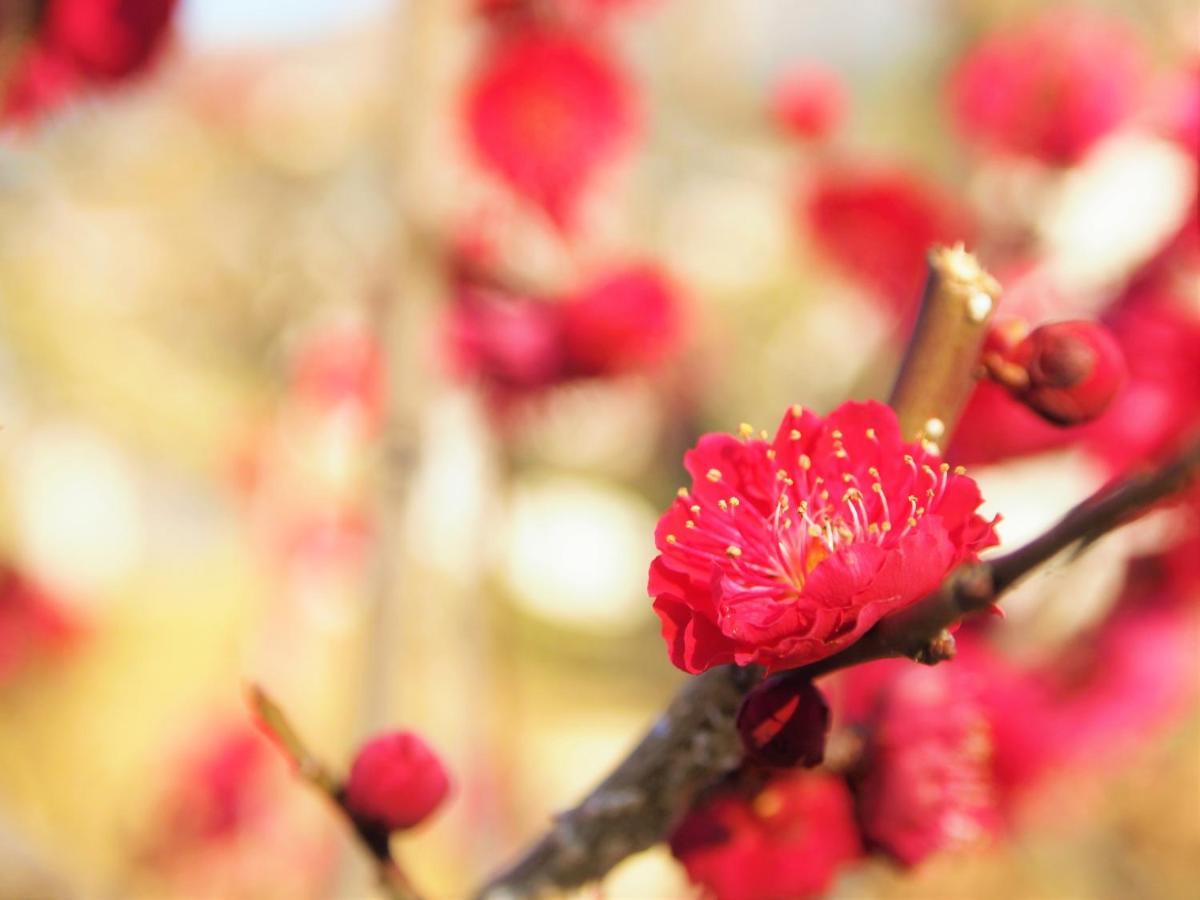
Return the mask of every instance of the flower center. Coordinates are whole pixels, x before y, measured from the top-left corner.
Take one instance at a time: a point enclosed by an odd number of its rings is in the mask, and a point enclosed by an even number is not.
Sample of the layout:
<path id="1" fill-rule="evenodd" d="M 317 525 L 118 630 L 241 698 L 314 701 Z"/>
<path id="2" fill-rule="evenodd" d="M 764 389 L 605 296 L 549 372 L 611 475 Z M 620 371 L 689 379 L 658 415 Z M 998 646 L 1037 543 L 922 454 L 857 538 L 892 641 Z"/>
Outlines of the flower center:
<path id="1" fill-rule="evenodd" d="M 703 498 L 680 492 L 688 504 L 687 535 L 683 540 L 673 534 L 666 537 L 680 555 L 691 557 L 698 563 L 719 565 L 726 575 L 740 582 L 743 596 L 758 595 L 781 601 L 796 599 L 816 566 L 843 548 L 868 542 L 887 549 L 916 528 L 927 512 L 938 509 L 952 476 L 948 464 L 919 464 L 910 453 L 902 456 L 902 465 L 889 465 L 886 485 L 878 467 L 851 459 L 840 431 L 833 430 L 831 455 L 817 464 L 805 453 L 797 453 L 791 462 L 782 458 L 786 451 L 777 445 L 766 449 L 766 459 L 777 468 L 774 480 L 774 505 L 760 492 L 744 493 L 725 480 L 725 473 L 716 467 L 706 472 L 706 481 L 730 487 L 724 498 L 705 491 Z M 878 442 L 873 429 L 866 430 L 867 440 Z M 788 437 L 798 442 L 801 434 L 794 429 Z M 746 426 L 742 436 L 751 439 Z M 965 471 L 956 467 L 955 477 Z"/>

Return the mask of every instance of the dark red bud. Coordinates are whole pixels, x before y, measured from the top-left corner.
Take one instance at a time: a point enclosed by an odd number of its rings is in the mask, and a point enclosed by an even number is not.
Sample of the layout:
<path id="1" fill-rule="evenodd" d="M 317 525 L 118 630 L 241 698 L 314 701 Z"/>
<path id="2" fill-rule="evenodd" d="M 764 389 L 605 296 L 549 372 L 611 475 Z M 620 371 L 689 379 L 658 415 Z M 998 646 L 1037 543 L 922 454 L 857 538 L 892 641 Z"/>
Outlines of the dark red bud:
<path id="1" fill-rule="evenodd" d="M 449 778 L 439 758 L 421 738 L 410 732 L 391 732 L 374 737 L 360 748 L 353 763 L 344 791 L 345 808 L 363 825 L 394 831 L 413 827 L 427 818 L 441 805 L 449 790 Z"/>
<path id="2" fill-rule="evenodd" d="M 737 725 L 748 760 L 760 765 L 779 768 L 816 766 L 822 762 L 829 721 L 829 710 L 822 695 L 808 679 L 783 675 L 764 681 L 751 690 L 743 700 L 737 716 Z"/>
<path id="3" fill-rule="evenodd" d="M 1122 350 L 1110 332 L 1100 323 L 1079 320 L 1051 323 L 1037 328 L 1016 345 L 1003 360 L 991 360 L 988 364 L 993 376 L 1010 389 L 1013 395 L 1047 420 L 1060 425 L 1076 425 L 1092 421 L 1104 412 L 1125 380 L 1126 366 Z"/>

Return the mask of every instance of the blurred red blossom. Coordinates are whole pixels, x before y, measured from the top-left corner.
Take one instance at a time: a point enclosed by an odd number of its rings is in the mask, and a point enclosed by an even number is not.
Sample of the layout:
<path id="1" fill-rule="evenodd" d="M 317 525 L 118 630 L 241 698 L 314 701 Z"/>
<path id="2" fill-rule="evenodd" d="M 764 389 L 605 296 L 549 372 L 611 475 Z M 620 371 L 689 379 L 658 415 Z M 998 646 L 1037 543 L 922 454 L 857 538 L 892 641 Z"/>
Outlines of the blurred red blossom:
<path id="1" fill-rule="evenodd" d="M 473 149 L 481 164 L 505 181 L 515 192 L 542 207 L 560 227 L 569 227 L 574 221 L 578 200 L 600 165 L 611 160 L 634 129 L 632 86 L 603 45 L 565 32 L 529 27 L 491 41 L 468 85 L 465 110 L 467 127 Z"/>
<path id="2" fill-rule="evenodd" d="M 820 140 L 831 135 L 843 119 L 847 100 L 844 86 L 835 72 L 818 64 L 804 63 L 787 70 L 774 86 L 771 104 L 773 117 L 779 126 L 793 136 L 807 140 Z"/>
<path id="3" fill-rule="evenodd" d="M 642 264 L 614 270 L 601 276 L 561 304 L 564 346 L 569 373 L 580 376 L 605 376 L 655 368 L 666 360 L 679 345 L 683 329 L 683 310 L 678 289 L 654 265 Z"/>
<path id="4" fill-rule="evenodd" d="M 1194 676 L 1197 656 L 1200 651 L 1200 625 L 1195 608 L 1165 603 L 1135 602 L 1121 607 L 1062 659 L 1055 662 L 1053 671 L 1038 680 L 1051 688 L 1050 708 L 1054 721 L 1051 742 L 1060 747 L 1065 763 L 1111 761 L 1130 751 L 1187 710 L 1200 689 Z"/>
<path id="5" fill-rule="evenodd" d="M 835 730 L 850 728 L 866 737 L 864 757 L 856 769 L 856 790 L 865 838 L 906 863 L 913 864 L 936 850 L 996 835 L 1015 808 L 1057 771 L 1093 769 L 1116 762 L 1185 712 L 1198 694 L 1192 669 L 1200 646 L 1200 618 L 1194 578 L 1172 578 L 1169 564 L 1160 556 L 1154 579 L 1132 579 L 1114 613 L 1105 617 L 1077 639 L 1034 660 L 1018 662 L 995 647 L 975 624 L 959 632 L 955 659 L 932 669 L 917 668 L 908 660 L 884 660 L 848 669 L 822 685 L 836 699 Z"/>
<path id="6" fill-rule="evenodd" d="M 467 280 L 459 284 L 444 324 L 445 348 L 451 370 L 459 378 L 478 382 L 502 410 L 515 400 L 572 379 L 613 376 L 652 370 L 665 363 L 678 349 L 684 334 L 684 305 L 678 287 L 657 268 L 649 264 L 634 264 L 606 270 L 577 290 L 561 298 L 525 296 Z"/>
<path id="7" fill-rule="evenodd" d="M 9 76 L 0 110 L 0 119 L 21 122 L 29 121 L 42 111 L 53 108 L 68 99 L 79 87 L 80 75 L 68 61 L 40 45 L 34 44 L 26 49 Z"/>
<path id="8" fill-rule="evenodd" d="M 1029 156 L 1054 165 L 1069 165 L 1079 161 L 1093 145 L 1129 117 L 1137 108 L 1146 71 L 1136 37 L 1124 23 L 1089 9 L 1058 6 L 1008 30 L 986 36 L 965 55 L 948 80 L 948 102 L 956 127 L 966 139 L 998 153 Z"/>
<path id="9" fill-rule="evenodd" d="M 821 171 L 803 199 L 802 216 L 818 248 L 846 274 L 873 291 L 896 313 L 903 316 L 916 310 L 926 271 L 926 254 L 930 246 L 968 240 L 973 230 L 967 211 L 950 196 L 906 172 L 895 169 L 844 166 Z"/>
<path id="10" fill-rule="evenodd" d="M 43 16 L 41 41 L 53 52 L 70 61 L 88 80 L 109 81 L 122 79 L 147 65 L 163 43 L 178 0 L 48 0 Z"/>
<path id="11" fill-rule="evenodd" d="M 1093 452 L 1117 472 L 1170 452 L 1200 421 L 1200 311 L 1192 311 L 1186 298 L 1154 291 L 1148 294 L 1130 294 L 1104 318 L 1121 344 L 1130 376 L 1106 414 L 1088 427 L 1085 436 Z"/>
<path id="12" fill-rule="evenodd" d="M 178 778 L 166 799 L 163 811 L 164 832 L 171 846 L 179 849 L 235 839 L 258 818 L 269 814 L 271 795 L 263 786 L 273 767 L 278 767 L 268 740 L 252 730 L 235 729 L 215 732 L 191 750 L 183 760 Z"/>
<path id="13" fill-rule="evenodd" d="M 466 286 L 458 289 L 447 312 L 444 324 L 445 350 L 451 372 L 461 379 L 475 381 L 485 388 L 492 398 L 502 404 L 519 395 L 543 389 L 561 380 L 565 369 L 561 317 L 555 303 L 490 288 Z"/>
<path id="14" fill-rule="evenodd" d="M 345 806 L 356 819 L 369 826 L 380 826 L 390 831 L 410 828 L 424 821 L 440 807 L 450 790 L 449 776 L 437 755 L 419 736 L 411 732 L 397 731 L 378 735 L 364 743 L 355 756 L 345 787 Z"/>
<path id="15" fill-rule="evenodd" d="M 78 629 L 52 596 L 11 564 L 0 564 L 0 685 L 4 684 L 37 658 L 56 653 L 68 646 Z"/>
<path id="16" fill-rule="evenodd" d="M 973 389 L 946 455 L 952 462 L 967 465 L 980 465 L 1063 448 L 1080 440 L 1079 428 L 1065 429 L 1050 423 L 1011 396 L 1006 388 L 989 379 L 983 379 Z"/>
<path id="17" fill-rule="evenodd" d="M 739 437 L 707 433 L 683 459 L 692 481 L 659 521 L 648 586 L 672 663 L 693 674 L 723 663 L 760 664 L 772 671 L 810 663 L 849 646 L 886 614 L 904 608 L 936 587 L 951 569 L 997 542 L 993 524 L 975 513 L 982 499 L 974 481 L 916 443 L 902 441 L 895 413 L 880 403 L 846 403 L 824 418 L 797 406 L 787 412 L 773 440 L 754 438 L 748 426 Z"/>
<path id="18" fill-rule="evenodd" d="M 929 668 L 907 665 L 887 683 L 869 724 L 865 757 L 854 788 L 865 839 L 906 865 L 915 865 L 935 852 L 979 844 L 1000 830 L 1001 820 L 993 793 L 990 727 L 978 703 L 956 682 L 953 664 Z"/>
<path id="19" fill-rule="evenodd" d="M 992 728 L 996 783 L 1007 806 L 1027 794 L 1049 775 L 1065 768 L 1090 767 L 1114 763 L 1182 714 L 1196 698 L 1194 671 L 1196 655 L 1200 650 L 1200 622 L 1193 607 L 1153 604 L 1130 606 L 1105 619 L 1063 653 L 1023 668 L 981 645 L 969 650 L 965 664 L 977 671 L 976 693 Z"/>
<path id="20" fill-rule="evenodd" d="M 1178 70 L 1168 75 L 1160 84 L 1156 94 L 1153 118 L 1155 125 L 1159 131 L 1185 148 L 1195 157 L 1200 157 L 1200 56 Z"/>
<path id="21" fill-rule="evenodd" d="M 854 817 L 851 795 L 842 778 L 824 773 L 800 771 L 774 778 L 751 800 L 732 787 L 714 794 L 694 808 L 670 836 L 670 849 L 684 866 L 691 881 L 704 887 L 718 900 L 797 900 L 822 895 L 842 866 L 862 855 L 861 841 Z"/>
<path id="22" fill-rule="evenodd" d="M 125 79 L 147 68 L 166 43 L 177 0 L 47 0 L 40 12 L 25 46 L 20 49 L 3 98 L 3 117 L 23 122 L 65 101 L 70 95 L 90 84 L 111 84 Z"/>
<path id="23" fill-rule="evenodd" d="M 316 896 L 312 885 L 323 884 L 336 858 L 331 836 L 308 825 L 295 803 L 309 799 L 295 792 L 286 766 L 266 737 L 242 724 L 217 723 L 187 745 L 167 766 L 166 787 L 157 804 L 140 861 L 166 883 L 158 888 L 177 896 L 237 898 L 279 893 L 294 897 Z"/>

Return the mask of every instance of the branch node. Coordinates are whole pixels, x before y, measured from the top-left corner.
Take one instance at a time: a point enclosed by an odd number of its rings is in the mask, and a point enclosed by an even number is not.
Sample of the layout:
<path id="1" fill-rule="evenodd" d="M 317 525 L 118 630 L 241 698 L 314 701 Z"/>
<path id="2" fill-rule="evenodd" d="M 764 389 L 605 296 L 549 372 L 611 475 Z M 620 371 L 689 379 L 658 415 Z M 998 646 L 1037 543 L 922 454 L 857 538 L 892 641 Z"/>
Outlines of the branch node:
<path id="1" fill-rule="evenodd" d="M 946 661 L 951 660 L 956 656 L 957 650 L 955 638 L 947 629 L 943 628 L 935 637 L 931 639 L 918 649 L 912 658 L 918 663 L 931 666 Z"/>

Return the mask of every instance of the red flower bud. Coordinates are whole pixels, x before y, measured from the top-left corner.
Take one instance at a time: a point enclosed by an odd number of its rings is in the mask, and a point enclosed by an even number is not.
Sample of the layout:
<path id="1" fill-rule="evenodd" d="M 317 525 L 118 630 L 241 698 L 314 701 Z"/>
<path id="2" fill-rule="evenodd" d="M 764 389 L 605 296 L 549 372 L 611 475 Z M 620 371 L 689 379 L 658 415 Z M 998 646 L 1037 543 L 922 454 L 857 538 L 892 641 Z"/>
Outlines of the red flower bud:
<path id="1" fill-rule="evenodd" d="M 362 823 L 383 827 L 390 831 L 411 828 L 429 817 L 443 802 L 450 788 L 448 775 L 437 755 L 420 737 L 410 732 L 391 732 L 376 736 L 361 746 L 353 763 L 345 789 L 345 804 L 348 811 Z"/>
<path id="2" fill-rule="evenodd" d="M 782 676 L 759 683 L 743 700 L 737 716 L 737 725 L 748 759 L 760 765 L 782 768 L 797 766 L 812 767 L 822 763 L 829 720 L 829 710 L 822 695 L 807 678 Z"/>
<path id="3" fill-rule="evenodd" d="M 1012 391 L 1013 395 L 1046 419 L 1060 425 L 1075 425 L 1093 420 L 1105 411 L 1126 378 L 1126 366 L 1121 348 L 1106 328 L 1092 321 L 1066 321 L 1040 326 L 1019 343 L 999 365 L 1003 371 L 993 367 L 993 374 Z"/>

